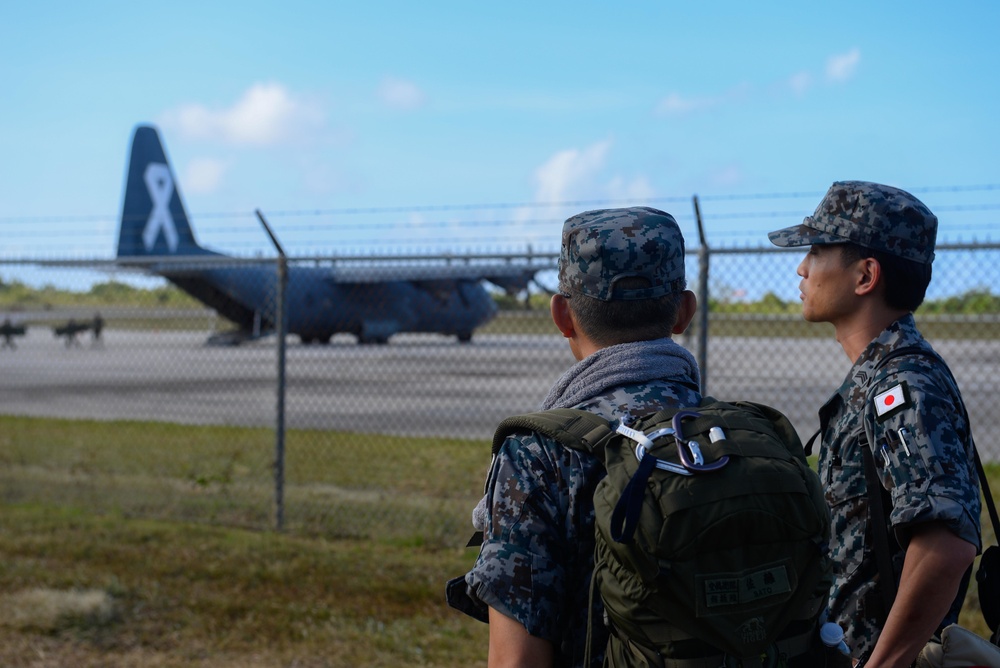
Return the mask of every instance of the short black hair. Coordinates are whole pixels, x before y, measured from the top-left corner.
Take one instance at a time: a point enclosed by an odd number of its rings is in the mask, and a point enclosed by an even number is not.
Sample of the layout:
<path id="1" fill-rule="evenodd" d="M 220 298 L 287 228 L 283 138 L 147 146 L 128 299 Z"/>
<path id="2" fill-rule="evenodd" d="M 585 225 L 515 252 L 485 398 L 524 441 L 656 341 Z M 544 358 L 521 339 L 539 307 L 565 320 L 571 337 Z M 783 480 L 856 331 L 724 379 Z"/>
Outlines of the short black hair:
<path id="1" fill-rule="evenodd" d="M 576 293 L 569 297 L 569 306 L 576 319 L 577 325 L 594 343 L 606 347 L 611 345 L 669 337 L 678 318 L 682 292 L 675 292 L 656 298 L 637 300 L 615 300 L 605 301 Z M 624 278 L 616 282 L 616 287 L 627 289 L 641 289 L 649 286 L 646 278 Z"/>
<path id="2" fill-rule="evenodd" d="M 932 265 L 911 260 L 889 253 L 864 247 L 854 243 L 840 244 L 842 250 L 842 259 L 845 266 L 862 259 L 872 258 L 879 262 L 882 272 L 882 280 L 885 286 L 884 294 L 887 305 L 891 308 L 913 312 L 923 303 L 932 275 Z"/>

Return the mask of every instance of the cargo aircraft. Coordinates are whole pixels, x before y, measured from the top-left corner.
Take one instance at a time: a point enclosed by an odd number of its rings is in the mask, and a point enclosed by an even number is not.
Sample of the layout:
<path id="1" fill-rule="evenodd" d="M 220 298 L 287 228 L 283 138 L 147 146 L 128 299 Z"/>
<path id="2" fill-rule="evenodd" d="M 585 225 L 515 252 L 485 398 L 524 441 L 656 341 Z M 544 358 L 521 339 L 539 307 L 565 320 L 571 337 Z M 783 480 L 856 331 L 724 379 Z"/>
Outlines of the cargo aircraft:
<path id="1" fill-rule="evenodd" d="M 356 336 L 359 343 L 386 343 L 391 335 L 402 332 L 427 332 L 455 336 L 461 342 L 471 341 L 474 330 L 494 317 L 498 308 L 483 284 L 484 279 L 513 294 L 525 289 L 537 271 L 549 267 L 530 266 L 493 259 L 489 264 L 468 262 L 430 264 L 372 263 L 352 266 L 332 259 L 332 266 L 306 266 L 291 261 L 288 268 L 285 307 L 287 332 L 298 336 L 303 343 L 328 343 L 334 334 L 347 332 Z M 116 264 L 134 267 L 162 276 L 236 325 L 236 330 L 214 338 L 217 343 L 236 344 L 276 332 L 277 264 L 273 261 L 245 262 L 198 245 L 156 127 L 140 124 L 134 132 L 123 200 Z"/>

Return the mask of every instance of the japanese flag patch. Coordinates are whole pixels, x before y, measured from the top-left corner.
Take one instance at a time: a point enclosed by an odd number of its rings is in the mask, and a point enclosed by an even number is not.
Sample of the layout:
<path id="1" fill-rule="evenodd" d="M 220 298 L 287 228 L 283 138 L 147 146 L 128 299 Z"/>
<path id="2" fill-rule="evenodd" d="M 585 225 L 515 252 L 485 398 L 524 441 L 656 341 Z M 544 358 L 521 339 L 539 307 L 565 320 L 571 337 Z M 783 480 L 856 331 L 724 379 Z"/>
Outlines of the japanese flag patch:
<path id="1" fill-rule="evenodd" d="M 877 418 L 881 421 L 909 405 L 909 399 L 907 385 L 904 381 L 875 396 L 873 400 Z"/>

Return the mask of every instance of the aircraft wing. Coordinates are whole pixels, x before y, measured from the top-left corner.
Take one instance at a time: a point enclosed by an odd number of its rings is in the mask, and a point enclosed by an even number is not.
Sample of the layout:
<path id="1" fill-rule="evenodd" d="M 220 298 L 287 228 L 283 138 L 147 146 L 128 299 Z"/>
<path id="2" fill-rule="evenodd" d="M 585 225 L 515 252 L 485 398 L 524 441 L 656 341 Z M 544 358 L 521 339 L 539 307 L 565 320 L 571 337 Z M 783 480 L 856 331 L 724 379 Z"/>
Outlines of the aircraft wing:
<path id="1" fill-rule="evenodd" d="M 290 263 L 307 267 L 311 265 L 324 272 L 326 282 L 339 285 L 384 283 L 398 281 L 423 282 L 429 281 L 486 280 L 508 291 L 515 292 L 525 289 L 537 272 L 557 269 L 555 260 L 534 259 L 530 261 L 521 258 L 504 261 L 479 262 L 461 259 L 422 258 L 418 261 L 397 261 L 380 258 L 361 262 L 322 258 L 290 258 Z M 216 255 L 169 259 L 165 261 L 150 258 L 141 264 L 131 260 L 120 265 L 174 279 L 201 276 L 207 266 L 218 268 L 229 266 L 236 267 L 256 266 L 273 267 L 276 259 L 261 260 L 259 264 L 242 259 Z"/>
<path id="2" fill-rule="evenodd" d="M 479 263 L 457 260 L 452 262 L 418 263 L 405 263 L 383 262 L 367 264 L 337 263 L 330 271 L 327 280 L 337 284 L 366 284 L 395 281 L 486 280 L 509 291 L 524 290 L 537 272 L 555 269 L 555 262 L 527 264 L 523 262 Z"/>
<path id="3" fill-rule="evenodd" d="M 477 262 L 462 258 L 422 258 L 418 261 L 394 261 L 379 258 L 358 262 L 324 258 L 289 258 L 294 263 L 326 265 L 326 281 L 336 284 L 369 284 L 395 281 L 486 280 L 505 289 L 522 290 L 537 272 L 555 270 L 557 266 L 555 258 L 534 258 L 529 261 L 522 257 L 508 261 Z M 169 278 L 200 277 L 207 265 L 216 268 L 229 266 L 244 267 L 254 262 L 244 259 L 213 254 L 196 256 L 135 258 L 106 260 L 30 260 L 31 264 L 48 267 L 91 269 L 108 272 L 127 271 L 157 275 Z M 260 260 L 260 266 L 274 266 L 275 258 Z"/>

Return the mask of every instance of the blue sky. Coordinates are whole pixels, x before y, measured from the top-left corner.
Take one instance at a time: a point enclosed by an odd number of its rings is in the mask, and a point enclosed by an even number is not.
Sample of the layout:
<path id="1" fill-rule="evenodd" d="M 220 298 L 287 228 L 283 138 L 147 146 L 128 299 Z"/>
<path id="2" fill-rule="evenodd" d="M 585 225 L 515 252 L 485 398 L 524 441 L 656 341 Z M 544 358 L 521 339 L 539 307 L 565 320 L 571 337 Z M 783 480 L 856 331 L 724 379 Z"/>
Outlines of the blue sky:
<path id="1" fill-rule="evenodd" d="M 831 182 L 841 179 L 874 180 L 914 190 L 941 218 L 941 240 L 997 239 L 1000 204 L 1000 75 L 1000 4 L 981 2 L 792 3 L 396 2 L 95 2 L 3 3 L 0 23 L 0 258 L 113 256 L 130 131 L 142 121 L 158 124 L 200 241 L 240 255 L 269 250 L 253 211 L 262 209 L 291 254 L 384 250 L 501 251 L 556 248 L 561 220 L 586 207 L 648 203 L 675 213 L 686 233 L 694 234 L 691 197 L 699 195 L 710 241 L 716 245 L 764 244 L 764 233 L 809 214 Z"/>

